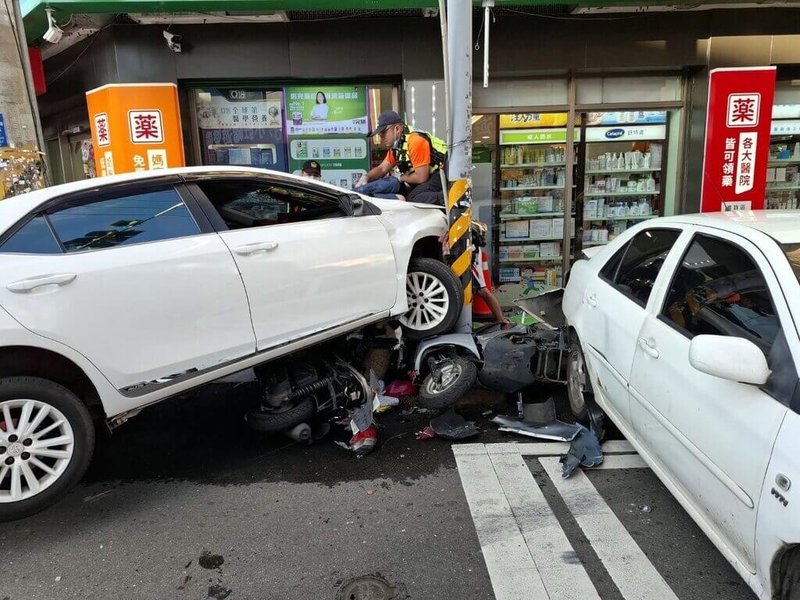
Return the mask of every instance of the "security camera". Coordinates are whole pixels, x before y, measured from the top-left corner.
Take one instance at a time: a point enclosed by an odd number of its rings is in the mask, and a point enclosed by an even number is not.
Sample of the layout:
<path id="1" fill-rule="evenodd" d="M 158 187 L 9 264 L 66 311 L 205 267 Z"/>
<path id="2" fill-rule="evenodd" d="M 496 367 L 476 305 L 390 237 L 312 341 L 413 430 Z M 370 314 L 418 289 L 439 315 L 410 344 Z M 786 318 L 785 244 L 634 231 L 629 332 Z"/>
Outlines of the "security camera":
<path id="1" fill-rule="evenodd" d="M 54 15 L 54 9 L 50 8 L 46 8 L 45 11 L 47 15 L 48 25 L 48 30 L 42 35 L 43 39 L 52 44 L 57 44 L 62 39 L 64 32 L 57 24 Z"/>
<path id="2" fill-rule="evenodd" d="M 166 30 L 163 31 L 163 36 L 169 49 L 175 53 L 179 53 L 183 50 L 181 48 L 181 43 L 182 36 L 172 33 Z"/>

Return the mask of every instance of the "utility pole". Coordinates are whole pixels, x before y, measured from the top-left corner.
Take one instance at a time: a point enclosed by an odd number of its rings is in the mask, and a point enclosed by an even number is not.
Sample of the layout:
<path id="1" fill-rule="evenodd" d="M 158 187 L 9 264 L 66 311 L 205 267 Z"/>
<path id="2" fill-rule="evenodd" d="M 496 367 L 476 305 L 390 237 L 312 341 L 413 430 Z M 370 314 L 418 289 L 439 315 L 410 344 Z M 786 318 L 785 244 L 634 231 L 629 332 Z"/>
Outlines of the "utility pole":
<path id="1" fill-rule="evenodd" d="M 471 121 L 472 105 L 472 0 L 447 0 L 445 36 L 447 49 L 446 70 L 446 88 L 448 92 L 448 143 L 449 147 L 448 168 L 449 190 L 447 196 L 447 208 L 449 228 L 450 262 L 451 268 L 461 281 L 464 291 L 464 307 L 455 331 L 471 333 L 472 321 L 472 282 L 471 278 L 472 248 L 470 227 L 472 218 L 471 192 L 472 144 Z"/>
<path id="2" fill-rule="evenodd" d="M 26 41 L 19 10 L 18 0 L 4 0 L 0 6 L 0 198 L 36 189 L 44 183 L 42 173 L 41 135 L 36 102 L 32 82 Z"/>

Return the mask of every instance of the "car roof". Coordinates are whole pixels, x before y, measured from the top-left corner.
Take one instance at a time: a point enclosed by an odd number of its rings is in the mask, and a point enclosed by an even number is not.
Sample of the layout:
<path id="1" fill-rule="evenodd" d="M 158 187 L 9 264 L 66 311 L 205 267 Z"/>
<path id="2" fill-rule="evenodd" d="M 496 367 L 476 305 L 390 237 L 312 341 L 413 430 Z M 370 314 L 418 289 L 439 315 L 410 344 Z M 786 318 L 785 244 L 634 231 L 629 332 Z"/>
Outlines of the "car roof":
<path id="1" fill-rule="evenodd" d="M 130 182 L 154 180 L 168 176 L 186 176 L 239 174 L 268 175 L 288 183 L 296 183 L 321 188 L 326 188 L 335 193 L 352 193 L 347 190 L 316 180 L 311 180 L 283 172 L 249 167 L 231 166 L 200 166 L 198 167 L 185 167 L 137 172 L 82 180 L 69 183 L 51 186 L 24 194 L 8 198 L 0 202 L 0 232 L 4 231 L 28 213 L 49 200 L 64 195 L 99 189 L 105 186 L 122 184 Z"/>
<path id="2" fill-rule="evenodd" d="M 765 233 L 780 243 L 800 243 L 800 210 L 755 210 L 753 211 L 735 211 L 681 215 L 672 217 L 666 217 L 656 220 L 660 224 L 665 224 L 671 222 L 686 224 L 702 225 L 731 231 L 747 236 L 749 230 L 755 230 Z"/>

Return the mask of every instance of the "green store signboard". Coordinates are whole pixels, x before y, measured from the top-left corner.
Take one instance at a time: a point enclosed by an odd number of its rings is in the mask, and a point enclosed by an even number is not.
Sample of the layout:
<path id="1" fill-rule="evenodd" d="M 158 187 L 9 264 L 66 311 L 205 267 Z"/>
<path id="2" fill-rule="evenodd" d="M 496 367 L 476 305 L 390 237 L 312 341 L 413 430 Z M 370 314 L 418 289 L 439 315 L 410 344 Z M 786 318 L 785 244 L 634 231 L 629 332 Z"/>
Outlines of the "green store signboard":
<path id="1" fill-rule="evenodd" d="M 516 130 L 500 130 L 500 145 L 519 144 L 530 144 L 565 143 L 567 138 L 567 132 L 566 128 L 544 130 L 540 129 Z M 576 128 L 574 132 L 574 141 L 579 141 L 580 137 L 580 131 Z"/>
<path id="2" fill-rule="evenodd" d="M 321 86 L 285 87 L 286 123 L 289 145 L 289 167 L 292 172 L 299 174 L 305 160 L 316 160 L 321 166 L 321 180 L 351 190 L 354 183 L 369 170 L 367 103 L 367 91 L 365 86 Z"/>

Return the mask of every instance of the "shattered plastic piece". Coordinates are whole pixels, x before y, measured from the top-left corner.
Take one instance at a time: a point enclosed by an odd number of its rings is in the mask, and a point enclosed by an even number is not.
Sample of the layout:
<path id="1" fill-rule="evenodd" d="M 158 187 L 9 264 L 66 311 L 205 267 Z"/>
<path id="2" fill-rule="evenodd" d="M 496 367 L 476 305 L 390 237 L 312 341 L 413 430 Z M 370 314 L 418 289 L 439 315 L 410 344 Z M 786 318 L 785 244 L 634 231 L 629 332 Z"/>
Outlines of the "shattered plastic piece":
<path id="1" fill-rule="evenodd" d="M 416 433 L 416 440 L 424 440 L 431 439 L 435 437 L 435 433 L 432 427 L 427 426 L 422 430 Z"/>
<path id="2" fill-rule="evenodd" d="M 351 420 L 350 424 L 353 432 L 364 431 L 370 427 L 373 423 L 372 401 L 363 403 L 363 404 L 351 410 L 350 414 Z"/>
<path id="3" fill-rule="evenodd" d="M 580 432 L 572 441 L 567 455 L 561 458 L 562 468 L 562 478 L 568 478 L 579 465 L 588 468 L 599 466 L 603 461 L 603 452 L 596 434 L 583 426 L 579 424 Z"/>
<path id="4" fill-rule="evenodd" d="M 445 413 L 431 420 L 430 425 L 436 435 L 445 439 L 462 439 L 472 437 L 479 434 L 480 430 L 473 421 L 466 421 L 462 416 L 457 414 L 451 409 Z"/>
<path id="5" fill-rule="evenodd" d="M 509 432 L 516 433 L 530 437 L 567 442 L 575 439 L 583 428 L 580 424 L 570 424 L 557 420 L 544 424 L 533 424 L 520 419 L 497 415 L 490 421 L 499 425 L 499 430 Z"/>
<path id="6" fill-rule="evenodd" d="M 361 455 L 371 452 L 375 447 L 377 443 L 377 429 L 374 425 L 370 425 L 370 427 L 365 430 L 357 432 L 350 440 L 350 449 L 360 455 Z"/>
<path id="7" fill-rule="evenodd" d="M 398 397 L 405 396 L 412 396 L 417 394 L 418 387 L 409 381 L 399 380 L 395 380 L 388 384 L 384 390 L 384 393 L 390 396 Z"/>
<path id="8" fill-rule="evenodd" d="M 373 400 L 373 412 L 378 413 L 386 412 L 392 408 L 399 405 L 399 398 L 387 395 L 377 394 Z"/>

